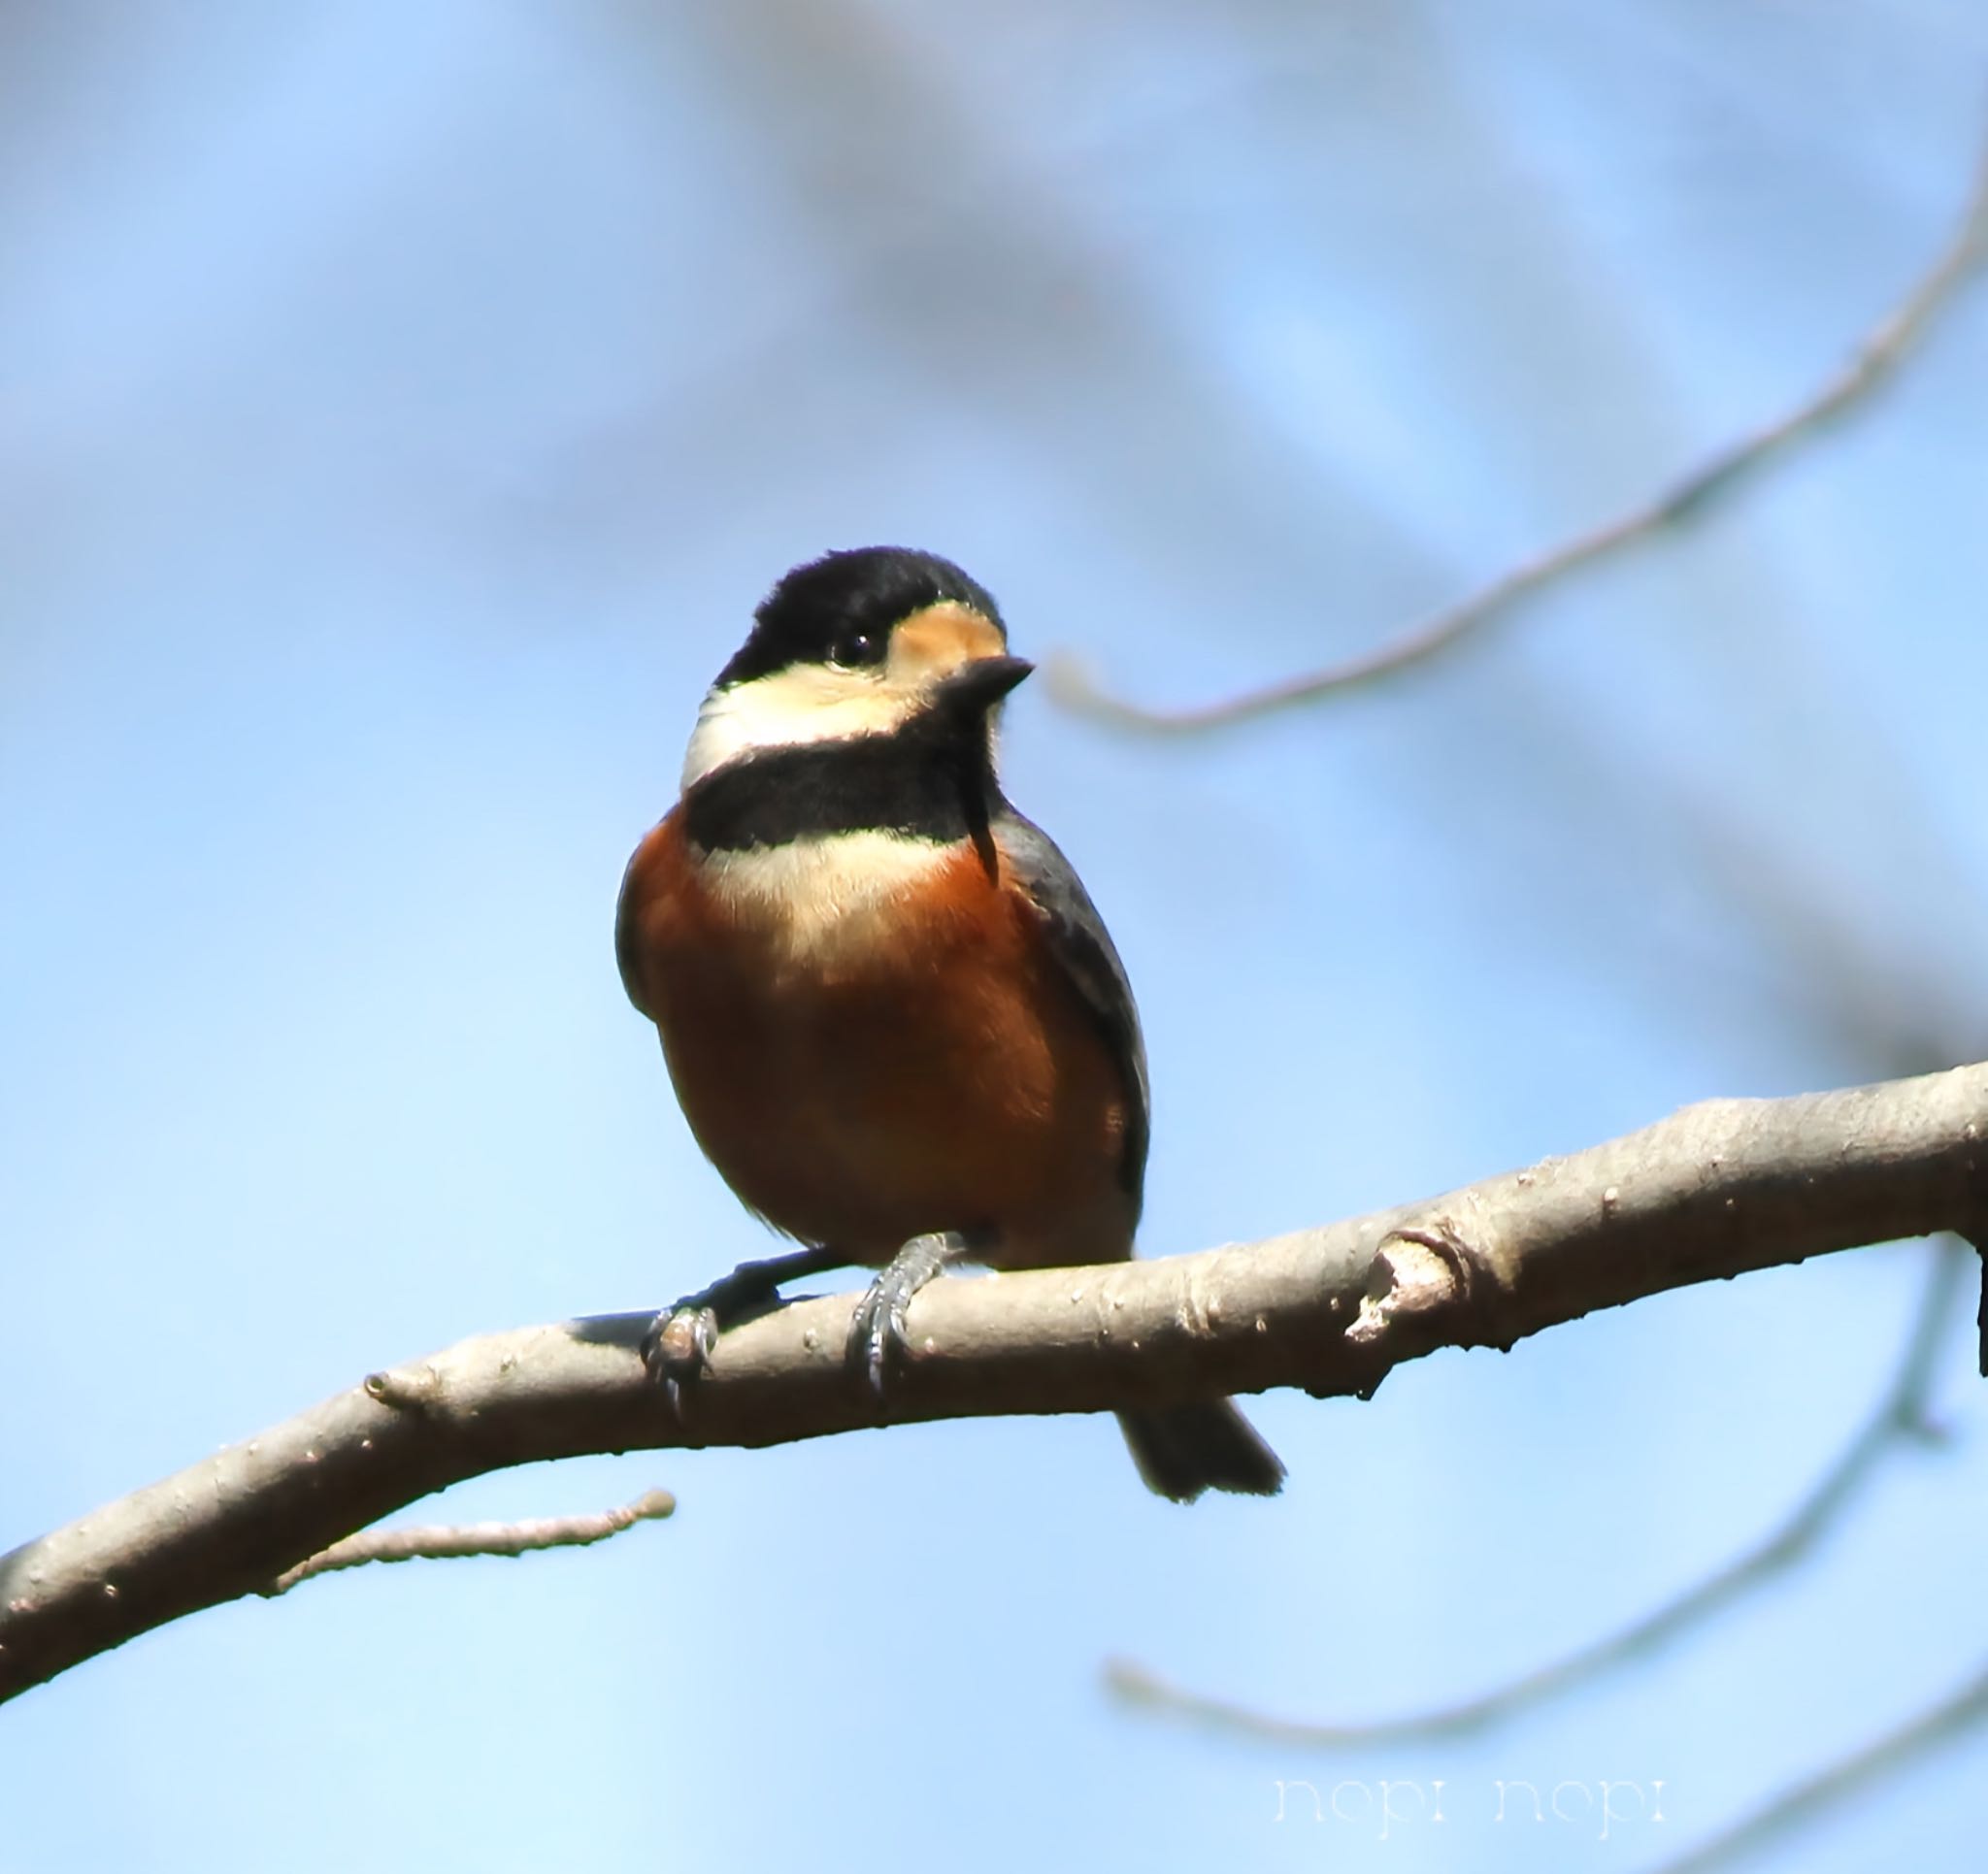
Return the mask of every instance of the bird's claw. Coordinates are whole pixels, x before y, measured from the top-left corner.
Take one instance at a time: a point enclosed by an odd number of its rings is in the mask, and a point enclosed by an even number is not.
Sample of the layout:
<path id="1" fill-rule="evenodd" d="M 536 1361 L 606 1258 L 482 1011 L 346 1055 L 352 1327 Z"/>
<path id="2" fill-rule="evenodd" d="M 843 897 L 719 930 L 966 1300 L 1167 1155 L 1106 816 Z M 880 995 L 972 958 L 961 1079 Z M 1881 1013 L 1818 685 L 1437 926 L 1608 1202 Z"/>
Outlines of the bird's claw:
<path id="1" fill-rule="evenodd" d="M 911 1300 L 948 1264 L 971 1252 L 967 1237 L 958 1232 L 930 1233 L 911 1239 L 877 1277 L 854 1310 L 846 1349 L 848 1362 L 873 1401 L 881 1404 L 890 1373 L 904 1362 L 910 1352 L 907 1320 Z"/>
<path id="2" fill-rule="evenodd" d="M 779 1284 L 845 1266 L 848 1258 L 827 1246 L 815 1246 L 767 1260 L 744 1264 L 701 1291 L 681 1299 L 658 1315 L 642 1340 L 640 1352 L 646 1370 L 663 1390 L 673 1415 L 681 1423 L 685 1389 L 710 1367 L 722 1332 L 779 1302 Z"/>
<path id="3" fill-rule="evenodd" d="M 720 1330 L 716 1309 L 695 1297 L 659 1314 L 642 1341 L 642 1358 L 652 1378 L 662 1382 L 682 1377 L 693 1377 L 710 1365 Z"/>
<path id="4" fill-rule="evenodd" d="M 715 1309 L 696 1297 L 660 1313 L 641 1343 L 641 1356 L 650 1378 L 661 1388 L 672 1418 L 679 1424 L 684 1422 L 684 1387 L 708 1369 L 721 1329 Z"/>
<path id="5" fill-rule="evenodd" d="M 907 1352 L 907 1316 L 910 1297 L 895 1290 L 886 1277 L 879 1277 L 859 1301 L 853 1316 L 847 1347 L 849 1361 L 873 1400 L 880 1404 L 884 1397 L 887 1374 L 901 1364 Z"/>

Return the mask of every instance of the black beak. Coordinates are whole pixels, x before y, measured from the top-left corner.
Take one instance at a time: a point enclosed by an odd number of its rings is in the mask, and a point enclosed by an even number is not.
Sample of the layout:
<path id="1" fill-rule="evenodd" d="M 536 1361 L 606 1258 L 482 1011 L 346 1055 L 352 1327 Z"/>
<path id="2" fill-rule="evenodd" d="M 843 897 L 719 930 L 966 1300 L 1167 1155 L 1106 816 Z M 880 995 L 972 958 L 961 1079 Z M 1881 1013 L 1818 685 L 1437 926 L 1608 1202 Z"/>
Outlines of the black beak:
<path id="1" fill-rule="evenodd" d="M 1029 661 L 1011 656 L 998 655 L 972 659 L 941 678 L 934 692 L 937 703 L 959 713 L 984 712 L 1000 702 L 1036 668 Z"/>

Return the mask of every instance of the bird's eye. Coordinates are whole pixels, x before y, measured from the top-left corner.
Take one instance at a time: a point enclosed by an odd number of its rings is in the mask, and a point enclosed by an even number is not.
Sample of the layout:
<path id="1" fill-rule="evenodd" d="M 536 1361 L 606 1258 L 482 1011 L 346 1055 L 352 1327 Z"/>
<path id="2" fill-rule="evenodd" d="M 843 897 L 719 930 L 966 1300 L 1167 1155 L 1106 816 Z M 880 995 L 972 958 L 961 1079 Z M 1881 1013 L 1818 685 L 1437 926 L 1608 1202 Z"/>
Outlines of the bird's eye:
<path id="1" fill-rule="evenodd" d="M 832 651 L 833 661 L 844 666 L 860 666 L 880 661 L 883 654 L 883 641 L 878 634 L 867 630 L 846 632 L 837 640 Z"/>

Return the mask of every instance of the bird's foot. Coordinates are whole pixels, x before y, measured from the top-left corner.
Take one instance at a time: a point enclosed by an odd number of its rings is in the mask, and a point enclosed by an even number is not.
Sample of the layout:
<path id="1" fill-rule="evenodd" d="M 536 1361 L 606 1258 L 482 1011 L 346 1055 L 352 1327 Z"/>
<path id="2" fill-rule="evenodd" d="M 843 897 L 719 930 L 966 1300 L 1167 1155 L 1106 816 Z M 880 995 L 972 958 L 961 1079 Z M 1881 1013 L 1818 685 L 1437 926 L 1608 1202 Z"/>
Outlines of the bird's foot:
<path id="1" fill-rule="evenodd" d="M 652 1379 L 662 1386 L 674 1416 L 682 1417 L 682 1388 L 708 1368 L 721 1332 L 778 1303 L 780 1284 L 844 1266 L 847 1260 L 842 1253 L 823 1247 L 743 1264 L 706 1288 L 677 1301 L 658 1315 L 641 1343 L 641 1357 Z"/>
<path id="2" fill-rule="evenodd" d="M 966 1235 L 960 1232 L 931 1233 L 911 1238 L 878 1275 L 854 1311 L 847 1347 L 847 1361 L 874 1400 L 882 1401 L 888 1374 L 907 1355 L 907 1314 L 911 1300 L 948 1265 L 974 1253 Z"/>

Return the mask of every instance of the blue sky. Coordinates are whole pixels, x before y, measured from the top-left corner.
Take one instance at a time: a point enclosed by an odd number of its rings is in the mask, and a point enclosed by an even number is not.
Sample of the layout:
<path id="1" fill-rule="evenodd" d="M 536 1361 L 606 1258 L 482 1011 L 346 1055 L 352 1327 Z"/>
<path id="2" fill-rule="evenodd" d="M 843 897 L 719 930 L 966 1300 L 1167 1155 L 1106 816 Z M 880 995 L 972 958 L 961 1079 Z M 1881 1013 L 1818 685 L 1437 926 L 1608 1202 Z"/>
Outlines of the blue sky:
<path id="1" fill-rule="evenodd" d="M 998 593 L 1024 653 L 1077 652 L 1141 699 L 1182 703 L 1354 650 L 1669 477 L 1818 382 L 1948 235 L 1985 127 L 1988 20 L 1965 4 L 1160 6 L 258 7 L 16 15 L 0 30 L 0 1048 L 4 1546 L 251 1432 L 379 1366 L 483 1330 L 666 1300 L 764 1243 L 695 1151 L 611 960 L 612 904 L 626 852 L 666 806 L 697 699 L 779 571 L 830 545 L 899 540 L 952 554 Z M 1273 1396 L 1253 1408 L 1293 1471 L 1278 1503 L 1149 1501 L 1106 1421 L 917 1427 L 784 1450 L 610 1459 L 480 1481 L 433 1512 L 463 1519 L 600 1507 L 666 1484 L 679 1516 L 589 1554 L 362 1572 L 195 1618 L 83 1668 L 0 1717 L 0 1869 L 289 1867 L 710 1862 L 722 1866 L 1068 1863 L 1403 1869 L 1647 1867 L 1977 1671 L 1986 1421 L 1958 1323 L 1936 1394 L 1951 1441 L 1894 1459 L 1843 1531 L 1796 1575 L 1656 1659 L 1482 1738 L 1326 1758 L 1178 1729 L 1116 1709 L 1100 1685 L 1106 1655 L 1294 1717 L 1378 1718 L 1476 1692 L 1627 1620 L 1759 1536 L 1827 1462 L 1885 1385 L 1928 1262 L 1907 1245 L 1660 1299 L 1494 1354 L 1433 1357 L 1361 1405 Z M 1621 562 L 1395 686 L 1201 742 L 1139 741 L 1061 713 L 1037 682 L 1008 711 L 1009 791 L 1077 860 L 1139 988 L 1156 1084 L 1147 1251 L 1238 1240 L 1423 1194 L 1633 1128 L 1706 1095 L 1780 1093 L 1883 1075 L 1903 1036 L 1956 1060 L 1987 1047 L 1988 814 L 1982 813 L 1988 294 L 1973 295 L 1884 401 L 1689 537 Z M 1758 1864 L 1971 1866 L 1979 1734 Z M 1451 1821 L 1420 1831 L 1275 1822 L 1276 1780 L 1446 1783 Z M 1492 1819 L 1495 1780 L 1665 1783 L 1664 1821 L 1618 1834 Z"/>

